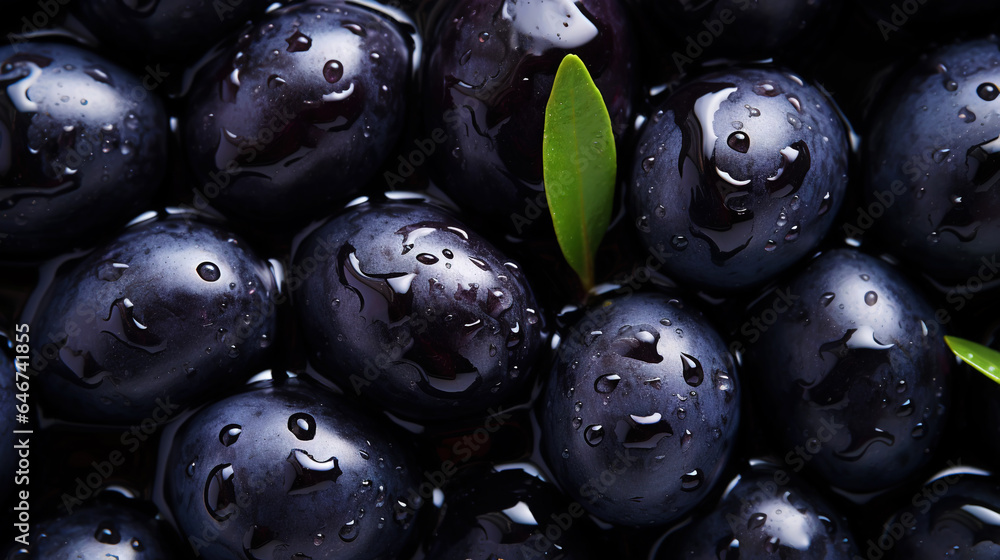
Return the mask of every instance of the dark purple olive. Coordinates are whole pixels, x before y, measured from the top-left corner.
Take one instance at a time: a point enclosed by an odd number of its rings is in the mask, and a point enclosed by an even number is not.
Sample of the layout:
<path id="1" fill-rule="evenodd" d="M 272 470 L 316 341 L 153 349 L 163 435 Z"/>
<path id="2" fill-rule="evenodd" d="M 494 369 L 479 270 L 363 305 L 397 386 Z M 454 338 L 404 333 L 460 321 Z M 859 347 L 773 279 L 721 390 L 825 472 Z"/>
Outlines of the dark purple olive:
<path id="1" fill-rule="evenodd" d="M 408 452 L 391 425 L 385 425 L 339 396 L 294 378 L 288 381 L 254 385 L 247 391 L 209 405 L 186 420 L 175 435 L 166 463 L 164 496 L 184 537 L 199 557 L 208 560 L 298 559 L 389 560 L 398 557 L 415 533 L 415 519 L 423 501 L 409 497 L 417 482 L 417 470 Z"/>
<path id="2" fill-rule="evenodd" d="M 96 54 L 74 46 L 31 42 L 0 48 L 0 234 L 0 256 L 33 258 L 89 244 L 102 234 L 116 229 L 140 212 L 162 181 L 167 161 L 167 119 L 162 104 L 146 83 Z"/>
<path id="3" fill-rule="evenodd" d="M 628 197 L 632 219 L 643 243 L 663 260 L 665 273 L 679 281 L 703 288 L 731 291 L 750 287 L 768 280 L 811 252 L 829 230 L 846 193 L 848 147 L 845 129 L 832 100 L 794 74 L 772 69 L 747 68 L 717 72 L 685 84 L 668 98 L 644 125 L 632 163 Z"/>
<path id="4" fill-rule="evenodd" d="M 997 530 L 1000 520 L 1000 479 L 988 472 L 972 467 L 956 465 L 937 474 L 909 496 L 909 502 L 901 504 L 901 508 L 884 523 L 881 534 L 865 543 L 863 547 L 868 559 L 884 555 L 887 560 L 935 560 L 943 558 L 958 560 L 1000 559 L 1000 534 Z"/>
<path id="5" fill-rule="evenodd" d="M 546 206 L 542 183 L 542 145 L 544 114 L 556 71 L 566 53 L 580 55 L 603 95 L 617 136 L 621 137 L 629 123 L 634 80 L 630 28 L 622 7 L 614 0 L 519 0 L 460 0 L 443 14 L 432 37 L 425 71 L 424 114 L 428 138 L 440 130 L 445 141 L 433 154 L 434 175 L 438 185 L 466 211 L 488 220 L 497 229 L 523 237 L 551 236 L 551 222 L 547 212 L 533 212 Z"/>
<path id="6" fill-rule="evenodd" d="M 33 384 L 48 415 L 75 421 L 110 424 L 128 424 L 150 418 L 162 422 L 183 408 L 209 400 L 213 393 L 241 383 L 265 360 L 275 335 L 276 283 L 267 262 L 256 256 L 243 239 L 219 226 L 206 224 L 184 215 L 163 215 L 134 224 L 114 240 L 60 271 L 52 285 L 43 287 L 39 307 L 28 319 L 35 337 L 31 349 Z"/>
<path id="7" fill-rule="evenodd" d="M 927 465 L 943 437 L 950 410 L 953 356 L 945 345 L 934 310 L 900 273 L 881 260 L 851 250 L 835 250 L 819 256 L 798 274 L 761 295 L 749 313 L 744 360 L 758 411 L 767 411 L 763 419 L 784 459 L 796 470 L 809 468 L 831 486 L 855 493 L 880 492 L 911 479 Z"/>
<path id="8" fill-rule="evenodd" d="M 102 42 L 126 57 L 141 53 L 160 61 L 187 59 L 204 52 L 226 34 L 235 31 L 249 19 L 262 14 L 272 0 L 90 0 L 83 2 L 72 2 L 72 8 L 87 28 L 100 38 Z M 56 1 L 67 4 L 67 0 L 49 0 L 52 5 Z"/>
<path id="9" fill-rule="evenodd" d="M 749 465 L 730 482 L 721 500 L 714 510 L 684 528 L 671 531 L 669 537 L 654 552 L 654 560 L 735 560 L 751 558 L 755 560 L 855 560 L 857 547 L 846 517 L 837 513 L 813 488 L 797 478 L 791 468 L 764 460 L 751 460 Z"/>
<path id="10" fill-rule="evenodd" d="M 735 442 L 740 418 L 740 387 L 732 359 L 721 338 L 698 309 L 681 299 L 662 294 L 624 294 L 599 301 L 564 335 L 538 406 L 542 453 L 559 485 L 593 515 L 609 523 L 634 526 L 663 524 L 680 519 L 706 498 L 719 481 Z"/>
<path id="11" fill-rule="evenodd" d="M 543 318 L 531 289 L 518 264 L 506 258 L 498 249 L 450 214 L 420 199 L 366 201 L 351 207 L 309 234 L 295 252 L 294 266 L 309 273 L 292 296 L 314 366 L 348 392 L 363 396 L 397 415 L 424 420 L 484 414 L 531 385 L 532 373 L 546 337 Z"/>
<path id="12" fill-rule="evenodd" d="M 189 100 L 183 132 L 187 156 L 198 182 L 193 199 L 198 208 L 209 204 L 231 217 L 261 225 L 293 229 L 325 214 L 356 196 L 379 167 L 395 143 L 402 127 L 413 52 L 396 21 L 367 3 L 307 1 L 273 11 L 217 56 L 197 78 Z"/>
<path id="13" fill-rule="evenodd" d="M 992 117 L 1000 108 L 1000 40 L 994 38 L 951 45 L 933 53 L 900 77 L 878 106 L 868 140 L 865 205 L 851 216 L 855 236 L 871 228 L 891 251 L 928 273 L 941 279 L 987 281 L 997 276 L 996 255 L 1000 247 L 1000 189 L 995 188 L 1000 181 L 1000 121 Z"/>

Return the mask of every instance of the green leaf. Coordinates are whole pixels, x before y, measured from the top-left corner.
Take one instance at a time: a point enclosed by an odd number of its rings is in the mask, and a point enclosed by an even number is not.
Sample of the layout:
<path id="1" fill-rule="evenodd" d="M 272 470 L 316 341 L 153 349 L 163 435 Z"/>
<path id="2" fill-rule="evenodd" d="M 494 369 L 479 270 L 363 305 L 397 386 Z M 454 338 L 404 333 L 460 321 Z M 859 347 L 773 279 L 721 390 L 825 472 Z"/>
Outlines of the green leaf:
<path id="1" fill-rule="evenodd" d="M 949 336 L 944 336 L 945 342 L 959 358 L 994 381 L 1000 384 L 1000 353 L 990 348 L 965 339 Z"/>
<path id="2" fill-rule="evenodd" d="M 546 108 L 543 143 L 543 174 L 546 197 L 558 241 L 566 260 L 577 273 L 588 292 L 594 285 L 594 261 L 597 250 L 610 222 L 613 203 L 617 167 L 616 150 L 610 116 L 600 93 L 581 59 L 574 55 L 567 55 L 560 64 Z"/>

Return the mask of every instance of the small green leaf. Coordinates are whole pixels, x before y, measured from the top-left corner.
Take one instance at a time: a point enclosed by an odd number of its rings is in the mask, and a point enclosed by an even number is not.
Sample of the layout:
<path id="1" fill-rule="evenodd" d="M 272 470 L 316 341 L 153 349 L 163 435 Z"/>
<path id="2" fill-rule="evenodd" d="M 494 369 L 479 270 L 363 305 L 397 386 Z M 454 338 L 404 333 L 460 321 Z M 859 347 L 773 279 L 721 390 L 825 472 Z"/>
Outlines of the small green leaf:
<path id="1" fill-rule="evenodd" d="M 589 291 L 594 285 L 594 260 L 597 250 L 610 223 L 617 169 L 616 150 L 610 116 L 600 93 L 581 59 L 574 55 L 567 55 L 560 64 L 546 108 L 543 143 L 543 174 L 546 196 L 558 242 L 567 261 L 580 277 L 585 289 Z"/>
<path id="2" fill-rule="evenodd" d="M 1000 353 L 990 348 L 965 339 L 949 336 L 944 336 L 945 342 L 959 358 L 994 381 L 1000 384 Z"/>

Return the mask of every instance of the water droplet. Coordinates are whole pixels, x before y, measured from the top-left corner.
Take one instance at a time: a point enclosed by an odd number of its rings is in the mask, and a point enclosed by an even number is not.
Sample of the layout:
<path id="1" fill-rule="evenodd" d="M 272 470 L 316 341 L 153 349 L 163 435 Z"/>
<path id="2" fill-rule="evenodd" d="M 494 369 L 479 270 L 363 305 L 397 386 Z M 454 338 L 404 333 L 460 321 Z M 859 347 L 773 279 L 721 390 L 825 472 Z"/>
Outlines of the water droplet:
<path id="1" fill-rule="evenodd" d="M 877 293 L 873 291 L 870 291 L 865 294 L 864 299 L 865 303 L 869 306 L 874 306 L 877 302 L 878 298 Z"/>
<path id="2" fill-rule="evenodd" d="M 693 438 L 693 433 L 689 430 L 685 430 L 685 431 L 681 438 L 681 445 L 682 449 L 686 449 L 690 444 Z"/>
<path id="3" fill-rule="evenodd" d="M 438 262 L 440 260 L 435 255 L 427 253 L 422 253 L 417 255 L 416 259 L 420 262 L 426 265 L 432 265 Z"/>
<path id="4" fill-rule="evenodd" d="M 787 216 L 786 214 L 784 211 L 780 212 L 778 218 L 776 222 L 776 226 L 780 228 L 785 226 L 787 223 Z"/>
<path id="5" fill-rule="evenodd" d="M 598 393 L 607 394 L 614 391 L 621 379 L 620 375 L 611 373 L 613 374 L 600 375 L 595 382 L 595 389 Z"/>
<path id="6" fill-rule="evenodd" d="M 289 417 L 287 426 L 290 432 L 294 434 L 297 439 L 304 441 L 312 440 L 315 436 L 316 432 L 316 424 L 314 418 L 310 415 L 306 413 L 295 413 Z"/>
<path id="7" fill-rule="evenodd" d="M 481 43 L 485 43 L 490 38 L 490 34 L 487 32 L 482 32 L 479 36 L 479 42 Z"/>
<path id="8" fill-rule="evenodd" d="M 677 418 L 683 420 L 686 416 L 686 410 L 683 408 L 678 408 L 676 412 Z"/>
<path id="9" fill-rule="evenodd" d="M 648 222 L 648 216 L 644 215 L 636 219 L 636 227 L 641 231 L 647 233 L 651 231 Z"/>
<path id="10" fill-rule="evenodd" d="M 967 123 L 971 123 L 975 121 L 977 117 L 976 114 L 968 107 L 966 106 L 958 111 L 958 116 L 963 122 Z"/>
<path id="11" fill-rule="evenodd" d="M 578 413 L 582 410 L 583 405 L 581 401 L 577 401 L 574 405 L 574 411 Z"/>
<path id="12" fill-rule="evenodd" d="M 730 134 L 727 140 L 728 146 L 733 150 L 744 154 L 748 152 L 750 145 L 750 139 L 746 132 L 738 131 Z"/>
<path id="13" fill-rule="evenodd" d="M 132 549 L 138 552 L 144 551 L 144 546 L 138 538 L 134 538 L 130 540 L 130 545 Z"/>
<path id="14" fill-rule="evenodd" d="M 922 422 L 916 425 L 911 432 L 911 436 L 915 439 L 920 439 L 924 437 L 926 433 L 925 426 Z"/>
<path id="15" fill-rule="evenodd" d="M 790 228 L 789 232 L 785 235 L 784 240 L 787 242 L 794 242 L 798 237 L 800 233 L 800 228 L 798 223 Z"/>
<path id="16" fill-rule="evenodd" d="M 671 326 L 672 324 L 670 320 L 666 318 L 660 320 L 660 323 L 665 326 Z"/>
<path id="17" fill-rule="evenodd" d="M 336 457 L 331 457 L 321 462 L 301 449 L 293 449 L 286 459 L 286 472 L 288 473 L 285 477 L 286 484 L 285 491 L 291 495 L 296 495 L 316 492 L 332 486 L 343 473 Z"/>
<path id="18" fill-rule="evenodd" d="M 899 380 L 896 385 L 896 391 L 897 393 L 901 393 L 905 392 L 906 388 L 906 384 L 907 385 L 905 380 Z"/>
<path id="19" fill-rule="evenodd" d="M 753 86 L 753 92 L 759 96 L 770 97 L 775 97 L 783 93 L 782 87 L 776 83 L 770 80 L 765 80 Z"/>
<path id="20" fill-rule="evenodd" d="M 761 115 L 760 111 L 756 108 L 749 105 L 744 105 L 745 109 L 747 109 L 750 118 L 757 117 Z"/>
<path id="21" fill-rule="evenodd" d="M 945 161 L 951 150 L 946 148 L 942 148 L 934 151 L 932 155 L 932 159 L 937 163 L 941 163 Z"/>
<path id="22" fill-rule="evenodd" d="M 344 69 L 342 63 L 337 60 L 328 60 L 323 67 L 323 76 L 328 83 L 334 84 L 340 81 L 344 73 Z"/>
<path id="23" fill-rule="evenodd" d="M 915 408 L 910 399 L 906 399 L 897 409 L 896 412 L 896 416 L 901 417 L 906 417 L 910 416 L 914 412 Z"/>
<path id="24" fill-rule="evenodd" d="M 361 37 L 367 37 L 367 33 L 364 27 L 356 23 L 350 22 L 342 24 L 342 27 L 349 30 L 354 34 Z"/>
<path id="25" fill-rule="evenodd" d="M 359 531 L 359 526 L 356 520 L 351 520 L 344 525 L 340 530 L 338 534 L 341 539 L 345 542 L 352 542 L 358 537 Z"/>
<path id="26" fill-rule="evenodd" d="M 96 540 L 104 544 L 115 545 L 119 544 L 121 537 L 118 531 L 111 521 L 102 521 L 98 526 L 94 536 Z"/>
<path id="27" fill-rule="evenodd" d="M 237 498 L 233 479 L 235 474 L 232 464 L 221 464 L 212 469 L 206 482 L 204 494 L 204 502 L 209 512 L 214 519 L 221 522 L 229 518 L 237 509 L 236 502 Z"/>
<path id="28" fill-rule="evenodd" d="M 958 89 L 958 83 L 950 78 L 944 81 L 944 88 L 948 91 L 953 92 Z"/>
<path id="29" fill-rule="evenodd" d="M 690 386 L 695 387 L 699 386 L 702 382 L 704 378 L 704 371 L 699 361 L 691 355 L 685 353 L 681 353 L 683 372 L 683 376 L 685 380 Z"/>
<path id="30" fill-rule="evenodd" d="M 986 101 L 992 101 L 996 99 L 1000 93 L 1000 90 L 992 83 L 986 82 L 979 85 L 976 90 L 979 97 Z"/>
<path id="31" fill-rule="evenodd" d="M 564 459 L 568 459 L 570 456 L 570 454 L 568 448 L 564 448 L 561 453 L 561 457 Z"/>
<path id="32" fill-rule="evenodd" d="M 688 492 L 692 492 L 697 490 L 701 487 L 704 480 L 704 475 L 700 469 L 696 469 L 681 476 L 681 490 Z"/>
<path id="33" fill-rule="evenodd" d="M 272 89 L 282 86 L 286 84 L 286 80 L 278 75 L 274 74 L 268 77 L 267 83 L 269 88 Z"/>
<path id="34" fill-rule="evenodd" d="M 835 297 L 835 293 L 831 292 L 827 292 L 821 295 L 820 301 L 823 305 L 825 307 L 829 306 L 833 301 Z"/>
<path id="35" fill-rule="evenodd" d="M 643 159 L 641 165 L 644 172 L 649 173 L 653 169 L 655 162 L 655 156 L 650 156 Z"/>
<path id="36" fill-rule="evenodd" d="M 86 105 L 88 104 L 88 100 L 86 99 L 81 99 L 80 102 L 80 104 L 85 106 Z"/>
<path id="37" fill-rule="evenodd" d="M 777 247 L 777 246 L 776 242 L 772 240 L 768 240 L 764 247 L 764 250 L 768 252 L 773 252 Z"/>
<path id="38" fill-rule="evenodd" d="M 763 527 L 767 519 L 767 515 L 763 513 L 758 512 L 751 515 L 747 522 L 747 529 L 754 530 Z"/>
<path id="39" fill-rule="evenodd" d="M 104 281 L 113 282 L 119 280 L 124 273 L 129 267 L 127 264 L 118 263 L 110 261 L 104 261 L 98 268 L 97 277 Z"/>
<path id="40" fill-rule="evenodd" d="M 287 52 L 301 52 L 308 51 L 311 47 L 313 40 L 296 29 L 294 33 L 285 40 L 288 45 Z"/>
<path id="41" fill-rule="evenodd" d="M 214 282 L 220 279 L 221 273 L 218 267 L 214 263 L 208 262 L 202 262 L 196 269 L 199 276 L 204 280 L 208 282 Z"/>
<path id="42" fill-rule="evenodd" d="M 603 441 L 604 433 L 604 429 L 602 425 L 589 425 L 585 430 L 584 435 L 585 440 L 590 446 L 595 447 Z"/>
<path id="43" fill-rule="evenodd" d="M 225 426 L 220 433 L 220 441 L 224 446 L 228 447 L 236 443 L 241 434 L 242 430 L 241 426 L 237 424 L 230 424 Z"/>
<path id="44" fill-rule="evenodd" d="M 186 474 L 189 478 L 193 477 L 195 472 L 197 461 L 197 457 L 195 460 L 191 461 L 188 465 L 185 470 Z"/>
<path id="45" fill-rule="evenodd" d="M 670 241 L 671 245 L 675 250 L 682 251 L 688 246 L 688 241 L 685 236 L 678 235 L 674 235 Z"/>
<path id="46" fill-rule="evenodd" d="M 659 363 L 663 361 L 663 357 L 657 352 L 657 346 L 659 339 L 659 331 L 651 326 L 641 327 L 626 326 L 619 330 L 619 335 L 611 345 L 614 351 L 620 355 L 625 357 L 650 363 Z"/>

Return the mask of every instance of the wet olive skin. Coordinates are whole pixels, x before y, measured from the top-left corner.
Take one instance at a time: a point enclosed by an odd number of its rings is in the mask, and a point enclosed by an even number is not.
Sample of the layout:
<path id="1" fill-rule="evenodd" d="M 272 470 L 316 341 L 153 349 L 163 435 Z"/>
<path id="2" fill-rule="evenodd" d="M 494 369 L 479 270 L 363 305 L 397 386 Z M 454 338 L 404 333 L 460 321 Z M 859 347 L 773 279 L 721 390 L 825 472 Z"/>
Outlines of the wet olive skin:
<path id="1" fill-rule="evenodd" d="M 766 420 L 775 442 L 801 468 L 809 468 L 832 486 L 852 492 L 877 492 L 911 479 L 929 460 L 943 433 L 950 406 L 952 355 L 943 342 L 942 326 L 934 322 L 934 310 L 904 278 L 884 262 L 852 250 L 835 250 L 820 256 L 803 271 L 759 298 L 760 306 L 750 309 L 750 316 L 770 324 L 747 344 L 744 362 L 758 389 L 753 395 L 761 410 L 769 410 Z"/>
<path id="2" fill-rule="evenodd" d="M 272 0 L 143 0 L 128 2 L 117 0 L 91 0 L 86 2 L 76 2 L 71 6 L 89 30 L 99 36 L 102 41 L 124 53 L 144 52 L 156 61 L 189 59 L 207 51 L 213 43 L 242 26 L 252 17 L 261 15 Z"/>
<path id="3" fill-rule="evenodd" d="M 211 404 L 186 420 L 173 439 L 165 474 L 165 497 L 183 535 L 200 557 L 209 560 L 229 560 L 277 557 L 277 550 L 290 559 L 297 554 L 316 559 L 395 559 L 414 533 L 414 518 L 422 503 L 410 502 L 410 490 L 418 485 L 416 466 L 394 431 L 347 401 L 317 386 L 294 379 L 273 385 L 253 386 L 245 392 Z"/>
<path id="4" fill-rule="evenodd" d="M 846 517 L 837 513 L 813 488 L 792 477 L 789 471 L 771 463 L 754 460 L 731 484 L 720 502 L 713 511 L 668 539 L 655 553 L 654 560 L 712 560 L 738 558 L 797 560 L 853 560 L 858 550 Z"/>
<path id="5" fill-rule="evenodd" d="M 1000 42 L 994 39 L 956 44 L 934 52 L 904 74 L 882 100 L 874 118 L 868 145 L 864 207 L 868 219 L 857 216 L 858 225 L 873 231 L 890 250 L 931 275 L 944 279 L 965 280 L 973 276 L 982 281 L 993 279 L 993 260 L 1000 246 L 1000 190 L 995 188 L 1000 178 L 1000 121 L 995 118 L 1000 102 Z"/>
<path id="6" fill-rule="evenodd" d="M 630 120 L 634 87 L 633 47 L 629 24 L 619 3 L 607 0 L 535 0 L 518 4 L 509 0 L 462 0 L 441 16 L 437 30 L 431 37 L 424 75 L 423 105 L 426 137 L 441 129 L 446 139 L 431 156 L 434 181 L 468 213 L 488 220 L 493 227 L 520 238 L 552 237 L 549 212 L 533 213 L 539 207 L 546 209 L 542 181 L 542 142 L 545 109 L 558 65 L 566 54 L 574 53 L 583 60 L 604 97 L 616 136 L 621 139 Z"/>
<path id="7" fill-rule="evenodd" d="M 31 42 L 0 48 L 0 235 L 0 257 L 36 258 L 84 246 L 136 216 L 157 189 L 167 166 L 167 119 L 162 103 L 138 78 L 100 56 L 75 46 Z"/>
<path id="8" fill-rule="evenodd" d="M 276 330 L 273 302 L 277 288 L 267 262 L 257 257 L 238 236 L 220 227 L 209 225 L 181 216 L 159 217 L 131 226 L 117 238 L 61 272 L 45 292 L 35 316 L 23 318 L 32 327 L 31 364 L 42 406 L 48 415 L 75 421 L 108 424 L 129 424 L 151 418 L 173 417 L 183 408 L 208 400 L 215 392 L 246 379 L 267 355 Z"/>
<path id="9" fill-rule="evenodd" d="M 534 466 L 508 465 L 485 466 L 477 465 L 466 469 L 443 488 L 444 501 L 438 523 L 427 542 L 428 557 L 443 560 L 464 560 L 470 558 L 502 558 L 512 560 L 529 560 L 541 558 L 562 558 L 573 560 L 593 557 L 593 534 L 596 529 L 580 505 L 569 501 L 553 484 L 542 479 Z"/>
<path id="10" fill-rule="evenodd" d="M 59 517 L 40 519 L 30 535 L 28 548 L 15 543 L 8 547 L 7 560 L 75 560 L 81 558 L 117 558 L 121 560 L 160 560 L 170 558 L 187 558 L 181 552 L 175 536 L 165 524 L 147 513 L 118 501 L 89 503 L 75 508 L 68 514 L 62 511 Z"/>
<path id="11" fill-rule="evenodd" d="M 632 162 L 628 196 L 630 216 L 644 245 L 664 262 L 664 271 L 679 282 L 720 291 L 743 290 L 770 279 L 806 255 L 816 246 L 832 225 L 846 192 L 848 147 L 845 130 L 832 101 L 794 75 L 776 70 L 746 68 L 710 74 L 682 86 L 657 109 L 642 130 Z"/>
<path id="12" fill-rule="evenodd" d="M 210 205 L 230 217 L 268 227 L 292 230 L 327 214 L 356 195 L 372 177 L 393 146 L 402 128 L 412 52 L 398 27 L 381 14 L 353 4 L 306 2 L 275 10 L 219 54 L 198 79 L 188 101 L 183 131 L 186 154 L 198 183 L 194 200 L 196 207 Z"/>
<path id="13" fill-rule="evenodd" d="M 592 514 L 609 523 L 634 526 L 663 524 L 680 518 L 707 496 L 720 477 L 736 438 L 740 415 L 740 390 L 734 366 L 722 340 L 699 311 L 679 299 L 661 294 L 643 294 L 603 300 L 565 334 L 538 405 L 542 454 L 562 489 Z"/>
<path id="14" fill-rule="evenodd" d="M 945 557 L 960 560 L 975 560 L 981 558 L 996 558 L 1000 553 L 1000 538 L 995 531 L 995 521 L 1000 512 L 1000 483 L 995 476 L 965 467 L 939 473 L 914 494 L 913 499 L 886 521 L 880 541 L 896 543 L 885 557 L 891 560 L 931 560 Z"/>
<path id="15" fill-rule="evenodd" d="M 485 414 L 530 384 L 532 369 L 546 337 L 542 315 L 520 267 L 472 230 L 446 212 L 424 201 L 368 201 L 350 208 L 312 232 L 295 252 L 294 264 L 302 270 L 314 270 L 291 295 L 313 365 L 349 393 L 360 395 L 403 417 L 426 420 Z"/>

